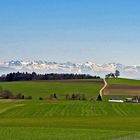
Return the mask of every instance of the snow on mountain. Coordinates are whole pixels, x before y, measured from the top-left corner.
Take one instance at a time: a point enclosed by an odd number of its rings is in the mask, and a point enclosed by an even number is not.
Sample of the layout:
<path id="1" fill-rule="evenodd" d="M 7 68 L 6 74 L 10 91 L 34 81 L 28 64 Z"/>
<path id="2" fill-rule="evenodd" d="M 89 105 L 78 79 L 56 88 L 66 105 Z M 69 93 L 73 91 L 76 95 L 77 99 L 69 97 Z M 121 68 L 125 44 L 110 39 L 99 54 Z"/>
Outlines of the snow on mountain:
<path id="1" fill-rule="evenodd" d="M 121 72 L 121 76 L 124 77 L 132 78 L 136 78 L 140 77 L 140 65 L 136 65 L 128 66 L 122 64 L 116 63 L 101 64 L 97 64 L 92 62 L 80 63 L 75 63 L 69 62 L 63 63 L 49 62 L 40 60 L 38 61 L 16 61 L 10 60 L 12 61 L 0 62 L 0 74 L 5 74 L 11 72 L 18 72 L 16 71 L 25 72 L 34 72 L 32 71 L 39 73 L 78 73 L 82 74 L 83 73 L 85 74 L 98 75 L 103 77 L 106 74 L 110 72 L 115 72 L 113 71 L 118 70 Z"/>

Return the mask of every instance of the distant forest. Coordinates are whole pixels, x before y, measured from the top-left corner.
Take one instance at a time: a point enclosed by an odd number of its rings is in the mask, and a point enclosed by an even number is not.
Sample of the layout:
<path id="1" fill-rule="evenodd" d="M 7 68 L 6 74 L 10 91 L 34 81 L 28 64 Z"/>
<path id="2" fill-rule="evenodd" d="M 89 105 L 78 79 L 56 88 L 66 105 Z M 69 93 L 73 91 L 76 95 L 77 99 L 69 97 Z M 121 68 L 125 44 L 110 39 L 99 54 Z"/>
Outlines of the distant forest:
<path id="1" fill-rule="evenodd" d="M 15 73 L 10 73 L 6 75 L 2 75 L 0 78 L 1 83 L 3 80 L 3 82 L 6 81 L 27 81 L 42 80 L 60 80 L 75 79 L 100 79 L 100 77 L 98 76 L 93 76 L 85 74 L 53 74 L 55 73 L 47 74 L 36 74 L 35 72 L 31 73 L 22 73 L 19 72 Z"/>

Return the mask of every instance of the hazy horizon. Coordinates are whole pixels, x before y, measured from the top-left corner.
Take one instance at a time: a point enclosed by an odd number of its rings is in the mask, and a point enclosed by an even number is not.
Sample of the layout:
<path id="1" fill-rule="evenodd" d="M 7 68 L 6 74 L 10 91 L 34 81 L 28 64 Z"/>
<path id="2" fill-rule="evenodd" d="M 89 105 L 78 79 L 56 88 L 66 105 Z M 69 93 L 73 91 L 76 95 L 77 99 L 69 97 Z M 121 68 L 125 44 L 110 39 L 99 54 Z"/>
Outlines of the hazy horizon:
<path id="1" fill-rule="evenodd" d="M 120 0 L 116 1 L 109 0 L 103 1 L 105 0 L 66 0 L 68 1 L 62 0 L 25 0 L 18 1 L 20 0 L 6 0 L 1 2 L 0 3 L 0 49 L 1 54 L 0 56 L 0 60 L 4 61 L 7 60 L 43 60 L 61 62 L 84 62 L 89 61 L 102 64 L 112 62 L 125 64 L 130 65 L 140 64 L 140 54 L 139 56 L 140 48 L 140 33 L 140 1 L 134 0 L 135 1 L 130 0 L 124 1 Z"/>

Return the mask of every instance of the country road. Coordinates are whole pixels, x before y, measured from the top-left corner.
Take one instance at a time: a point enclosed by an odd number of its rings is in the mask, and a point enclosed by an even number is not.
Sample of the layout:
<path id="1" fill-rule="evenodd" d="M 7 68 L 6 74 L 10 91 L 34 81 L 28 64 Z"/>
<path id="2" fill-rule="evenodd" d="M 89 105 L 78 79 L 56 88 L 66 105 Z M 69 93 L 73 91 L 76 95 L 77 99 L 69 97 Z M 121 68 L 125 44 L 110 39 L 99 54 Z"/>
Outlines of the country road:
<path id="1" fill-rule="evenodd" d="M 102 99 L 103 94 L 103 90 L 107 87 L 107 84 L 106 79 L 103 79 L 104 83 L 104 85 L 100 91 L 100 95 Z"/>

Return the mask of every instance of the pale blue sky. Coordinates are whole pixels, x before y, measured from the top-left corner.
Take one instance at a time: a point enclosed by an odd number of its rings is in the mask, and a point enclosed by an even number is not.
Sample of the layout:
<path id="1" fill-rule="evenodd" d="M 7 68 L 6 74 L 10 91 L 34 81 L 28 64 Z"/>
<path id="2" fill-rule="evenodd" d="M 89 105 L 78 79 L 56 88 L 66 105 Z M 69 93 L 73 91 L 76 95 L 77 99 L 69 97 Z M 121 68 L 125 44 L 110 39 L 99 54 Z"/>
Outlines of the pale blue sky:
<path id="1" fill-rule="evenodd" d="M 44 60 L 62 62 L 69 61 L 76 62 L 80 62 L 93 61 L 99 63 L 118 62 L 126 64 L 140 64 L 140 1 L 138 0 L 68 0 L 0 0 L 0 5 L 0 60 L 23 59 L 36 60 L 40 59 Z"/>

